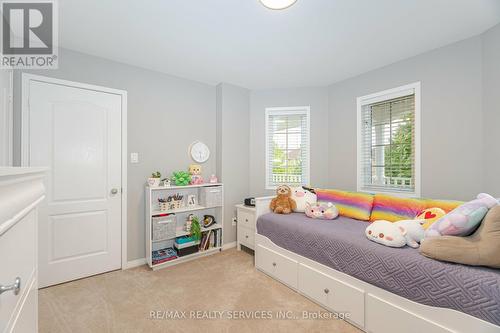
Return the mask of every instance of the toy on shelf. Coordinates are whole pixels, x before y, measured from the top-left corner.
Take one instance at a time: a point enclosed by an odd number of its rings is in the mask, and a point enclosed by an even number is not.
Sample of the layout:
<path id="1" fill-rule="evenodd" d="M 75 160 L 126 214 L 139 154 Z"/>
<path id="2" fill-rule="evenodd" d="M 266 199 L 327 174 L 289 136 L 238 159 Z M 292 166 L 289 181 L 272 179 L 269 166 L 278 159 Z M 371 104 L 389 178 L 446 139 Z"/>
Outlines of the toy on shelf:
<path id="1" fill-rule="evenodd" d="M 191 179 L 191 175 L 188 172 L 184 171 L 176 171 L 178 172 L 173 172 L 172 179 L 172 180 L 176 186 L 184 186 L 189 185 Z"/>
<path id="2" fill-rule="evenodd" d="M 154 172 L 153 172 L 150 178 L 148 178 L 148 185 L 152 187 L 157 187 L 160 185 L 161 177 L 161 173 L 158 171 Z"/>
<path id="3" fill-rule="evenodd" d="M 209 183 L 213 184 L 218 183 L 218 178 L 213 174 L 212 174 L 209 179 Z"/>
<path id="4" fill-rule="evenodd" d="M 187 232 L 191 232 L 192 225 L 192 221 L 194 216 L 193 214 L 189 214 L 185 223 L 184 230 Z"/>
<path id="5" fill-rule="evenodd" d="M 171 180 L 168 178 L 164 178 L 163 180 L 162 178 L 163 186 L 166 187 L 171 187 Z"/>
<path id="6" fill-rule="evenodd" d="M 211 226 L 216 223 L 215 217 L 211 215 L 204 215 L 203 222 L 203 227 L 207 228 Z"/>
<path id="7" fill-rule="evenodd" d="M 204 183 L 203 177 L 201 175 L 201 166 L 196 164 L 193 164 L 189 166 L 190 182 L 191 185 L 199 185 Z"/>

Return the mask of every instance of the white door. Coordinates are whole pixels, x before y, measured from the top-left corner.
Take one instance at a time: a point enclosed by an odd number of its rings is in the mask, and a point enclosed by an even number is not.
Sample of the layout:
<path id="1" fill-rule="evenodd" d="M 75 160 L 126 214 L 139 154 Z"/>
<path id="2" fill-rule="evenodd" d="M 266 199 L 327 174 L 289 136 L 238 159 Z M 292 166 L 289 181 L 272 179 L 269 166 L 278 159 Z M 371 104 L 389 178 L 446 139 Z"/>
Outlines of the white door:
<path id="1" fill-rule="evenodd" d="M 29 89 L 27 122 L 29 122 L 28 140 L 29 166 L 48 166 L 50 170 L 46 178 L 47 197 L 45 203 L 40 206 L 39 220 L 39 286 L 43 287 L 100 273 L 121 268 L 121 135 L 122 95 L 79 87 L 76 83 L 51 83 L 29 79 L 24 88 Z"/>

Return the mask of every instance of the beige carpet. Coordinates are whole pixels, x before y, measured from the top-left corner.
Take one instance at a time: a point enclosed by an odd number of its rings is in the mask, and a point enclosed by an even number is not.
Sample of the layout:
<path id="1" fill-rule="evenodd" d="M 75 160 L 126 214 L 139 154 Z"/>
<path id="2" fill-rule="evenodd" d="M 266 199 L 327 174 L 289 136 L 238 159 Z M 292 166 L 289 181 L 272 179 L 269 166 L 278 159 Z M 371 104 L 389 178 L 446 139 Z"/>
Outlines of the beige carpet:
<path id="1" fill-rule="evenodd" d="M 243 251 L 239 252 L 233 249 L 217 254 L 154 272 L 145 266 L 123 271 L 116 271 L 44 289 L 39 291 L 39 324 L 41 333 L 117 332 L 288 332 L 362 332 L 349 324 L 337 319 L 302 319 L 303 310 L 309 313 L 325 312 L 324 309 L 264 274 L 255 270 L 252 255 Z M 278 311 L 287 315 L 299 319 L 277 319 Z M 272 319 L 241 319 L 247 315 L 259 316 Z M 171 316 L 183 317 L 182 310 L 187 318 L 165 318 L 167 313 Z M 164 318 L 151 319 L 151 311 L 156 311 L 155 316 Z M 226 311 L 221 315 L 210 311 Z M 201 319 L 191 319 L 192 315 Z M 210 315 L 212 319 L 202 318 Z M 201 311 L 194 314 L 190 311 Z"/>

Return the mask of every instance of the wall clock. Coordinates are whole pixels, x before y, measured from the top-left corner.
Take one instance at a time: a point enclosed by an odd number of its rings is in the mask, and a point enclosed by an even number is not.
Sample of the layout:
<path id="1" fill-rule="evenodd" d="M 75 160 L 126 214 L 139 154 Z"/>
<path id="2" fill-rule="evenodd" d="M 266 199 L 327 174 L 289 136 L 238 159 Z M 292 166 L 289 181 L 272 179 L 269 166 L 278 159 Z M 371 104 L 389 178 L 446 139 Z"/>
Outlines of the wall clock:
<path id="1" fill-rule="evenodd" d="M 209 158 L 210 154 L 210 151 L 207 145 L 200 141 L 195 141 L 190 145 L 189 152 L 190 155 L 193 160 L 198 163 L 202 163 L 206 162 Z"/>

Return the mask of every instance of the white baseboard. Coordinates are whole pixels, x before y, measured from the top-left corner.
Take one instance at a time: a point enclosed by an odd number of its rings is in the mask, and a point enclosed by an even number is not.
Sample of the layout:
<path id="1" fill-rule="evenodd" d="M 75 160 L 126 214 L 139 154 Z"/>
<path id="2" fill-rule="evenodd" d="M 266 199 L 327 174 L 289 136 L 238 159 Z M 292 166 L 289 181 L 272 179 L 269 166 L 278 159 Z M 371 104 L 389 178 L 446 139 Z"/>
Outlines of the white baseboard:
<path id="1" fill-rule="evenodd" d="M 227 250 L 231 248 L 236 247 L 237 243 L 235 240 L 234 242 L 223 244 L 222 249 L 223 250 Z"/>
<path id="2" fill-rule="evenodd" d="M 125 266 L 121 269 L 128 269 L 144 265 L 147 263 L 146 258 L 140 258 L 138 259 L 132 260 L 127 262 Z"/>

